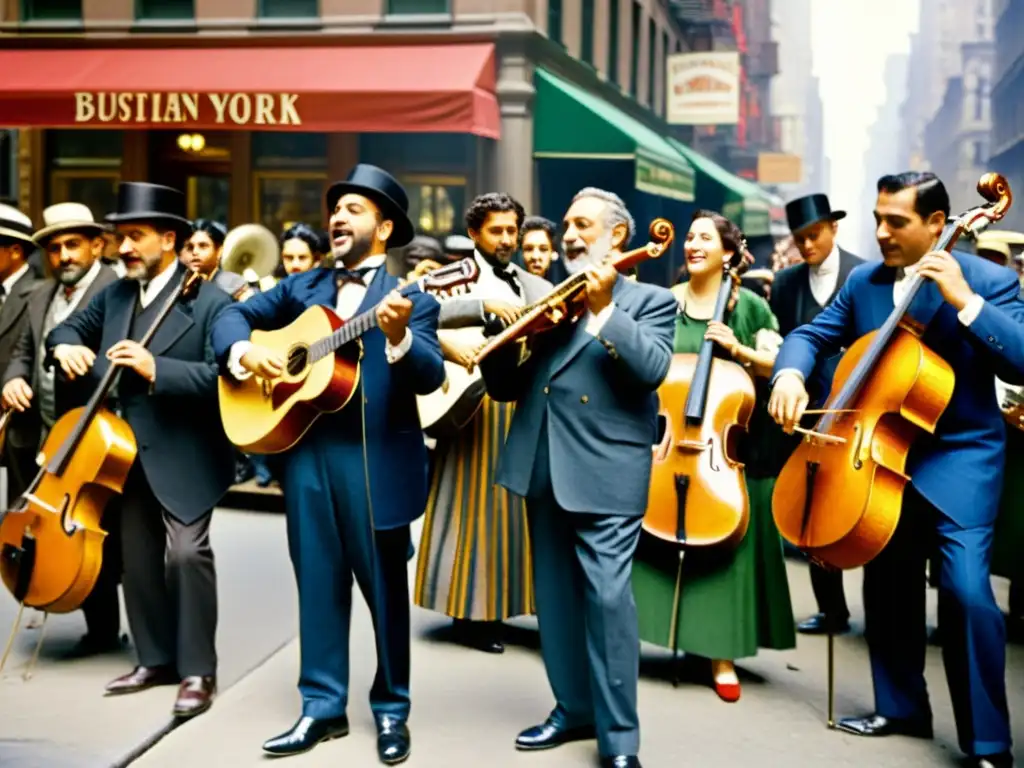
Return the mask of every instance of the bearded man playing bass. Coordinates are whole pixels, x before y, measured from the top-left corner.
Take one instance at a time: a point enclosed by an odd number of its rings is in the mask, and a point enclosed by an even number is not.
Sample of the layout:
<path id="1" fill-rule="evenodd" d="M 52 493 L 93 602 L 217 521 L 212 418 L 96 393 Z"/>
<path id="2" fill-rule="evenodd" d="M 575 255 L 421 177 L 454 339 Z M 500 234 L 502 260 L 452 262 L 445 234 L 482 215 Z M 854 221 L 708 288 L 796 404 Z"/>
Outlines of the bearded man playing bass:
<path id="1" fill-rule="evenodd" d="M 563 220 L 566 267 L 572 273 L 587 272 L 586 313 L 576 324 L 565 324 L 537 338 L 529 356 L 521 361 L 517 343 L 496 351 L 480 364 L 490 397 L 517 404 L 497 473 L 496 482 L 526 500 L 534 571 L 535 596 L 543 660 L 557 705 L 545 722 L 521 732 L 515 744 L 519 750 L 540 750 L 596 736 L 602 765 L 611 768 L 638 768 L 639 739 L 637 704 L 639 649 L 637 617 L 631 582 L 631 565 L 647 503 L 653 445 L 656 440 L 657 389 L 669 371 L 677 303 L 669 290 L 627 280 L 603 260 L 624 249 L 635 232 L 634 221 L 620 198 L 603 190 L 588 187 L 577 194 Z"/>
<path id="2" fill-rule="evenodd" d="M 817 363 L 881 326 L 905 295 L 914 272 L 927 279 L 907 313 L 928 326 L 922 341 L 950 365 L 956 378 L 952 398 L 933 435 L 918 435 L 906 465 L 911 481 L 905 491 L 899 525 L 884 551 L 864 568 L 866 632 L 875 691 L 875 714 L 839 721 L 839 729 L 861 736 L 904 735 L 931 739 L 932 716 L 925 683 L 925 562 L 930 541 L 937 540 L 941 558 L 939 613 L 943 636 L 943 654 L 961 748 L 982 768 L 1003 768 L 1013 764 L 1005 685 L 1005 626 L 990 583 L 990 559 L 1004 465 L 1005 424 L 994 394 L 996 376 L 1011 383 L 1024 383 L 1024 307 L 1016 274 L 966 253 L 935 251 L 949 213 L 949 197 L 941 181 L 931 173 L 910 172 L 880 178 L 875 212 L 876 234 L 884 262 L 857 266 L 834 299 L 812 322 L 793 331 L 784 342 L 776 362 L 769 411 L 788 433 L 798 424 L 809 400 L 804 384 Z"/>

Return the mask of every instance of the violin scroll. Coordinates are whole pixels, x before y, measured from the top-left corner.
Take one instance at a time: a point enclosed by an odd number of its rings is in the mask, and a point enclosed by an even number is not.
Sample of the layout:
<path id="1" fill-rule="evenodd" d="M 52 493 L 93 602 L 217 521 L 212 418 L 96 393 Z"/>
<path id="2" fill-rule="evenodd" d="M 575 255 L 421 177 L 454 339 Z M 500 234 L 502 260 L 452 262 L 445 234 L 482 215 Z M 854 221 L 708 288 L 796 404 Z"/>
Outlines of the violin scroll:
<path id="1" fill-rule="evenodd" d="M 1012 193 L 1007 179 L 998 173 L 988 172 L 981 177 L 977 185 L 977 190 L 980 195 L 991 203 L 997 203 L 992 212 L 997 216 L 996 220 L 1002 217 L 1012 204 Z"/>
<path id="2" fill-rule="evenodd" d="M 674 227 L 671 222 L 663 218 L 656 218 L 652 222 L 649 228 L 649 235 L 651 242 L 651 258 L 657 258 L 665 252 L 674 240 Z"/>

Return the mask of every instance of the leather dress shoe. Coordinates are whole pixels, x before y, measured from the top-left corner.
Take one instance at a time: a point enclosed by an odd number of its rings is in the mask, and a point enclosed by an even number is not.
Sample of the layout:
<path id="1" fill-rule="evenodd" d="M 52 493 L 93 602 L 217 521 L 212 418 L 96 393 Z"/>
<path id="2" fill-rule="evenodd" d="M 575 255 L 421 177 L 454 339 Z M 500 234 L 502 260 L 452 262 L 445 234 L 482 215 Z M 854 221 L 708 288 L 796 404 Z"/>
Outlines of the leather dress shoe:
<path id="1" fill-rule="evenodd" d="M 602 768 L 642 768 L 641 764 L 636 756 L 626 756 L 621 755 L 610 757 L 601 757 L 601 764 Z"/>
<path id="2" fill-rule="evenodd" d="M 1011 753 L 1001 753 L 1001 754 L 981 756 L 974 758 L 976 762 L 977 768 L 1014 768 L 1014 759 Z"/>
<path id="3" fill-rule="evenodd" d="M 377 719 L 377 727 L 378 733 L 377 746 L 379 759 L 385 764 L 394 765 L 405 761 L 411 753 L 411 734 L 405 721 L 385 714 Z"/>
<path id="4" fill-rule="evenodd" d="M 505 648 L 501 639 L 502 622 L 478 621 L 473 621 L 457 619 L 453 623 L 453 629 L 456 641 L 465 646 L 488 653 L 499 654 L 504 653 Z"/>
<path id="5" fill-rule="evenodd" d="M 349 732 L 349 724 L 346 716 L 328 719 L 318 719 L 308 716 L 302 716 L 288 731 L 268 740 L 263 744 L 262 749 L 271 756 L 280 757 L 295 755 L 309 751 L 321 742 L 346 736 Z"/>
<path id="6" fill-rule="evenodd" d="M 216 678 L 212 676 L 188 676 L 183 679 L 179 687 L 177 698 L 173 708 L 173 715 L 178 718 L 186 718 L 193 717 L 208 710 L 212 704 L 216 689 Z"/>
<path id="7" fill-rule="evenodd" d="M 517 750 L 526 751 L 534 751 L 554 748 L 570 742 L 593 739 L 597 737 L 594 726 L 587 726 L 568 728 L 548 718 L 543 724 L 531 727 L 521 732 L 516 739 L 515 746 Z"/>
<path id="8" fill-rule="evenodd" d="M 859 718 L 845 718 L 836 723 L 839 730 L 856 735 L 877 737 L 893 735 L 899 735 L 917 738 L 930 739 L 934 736 L 931 722 L 925 721 L 887 718 L 877 714 Z"/>
<path id="9" fill-rule="evenodd" d="M 850 630 L 850 625 L 848 619 L 839 620 L 833 619 L 822 613 L 818 613 L 799 623 L 796 628 L 798 633 L 813 635 L 831 634 L 844 634 Z"/>
<path id="10" fill-rule="evenodd" d="M 148 667 L 139 665 L 130 673 L 114 680 L 107 685 L 105 690 L 108 695 L 118 695 L 139 692 L 156 686 L 171 685 L 179 683 L 180 679 L 176 673 L 170 666 Z"/>

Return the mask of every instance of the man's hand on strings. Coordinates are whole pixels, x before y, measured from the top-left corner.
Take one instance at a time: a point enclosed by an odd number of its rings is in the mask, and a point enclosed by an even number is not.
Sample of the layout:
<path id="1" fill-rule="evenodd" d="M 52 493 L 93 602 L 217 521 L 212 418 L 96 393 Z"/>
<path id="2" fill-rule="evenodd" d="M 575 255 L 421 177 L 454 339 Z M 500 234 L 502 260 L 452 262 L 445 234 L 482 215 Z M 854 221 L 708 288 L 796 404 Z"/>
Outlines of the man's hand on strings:
<path id="1" fill-rule="evenodd" d="M 116 343 L 107 351 L 106 356 L 111 363 L 133 370 L 148 382 L 153 383 L 155 379 L 155 359 L 151 352 L 137 342 L 125 339 Z"/>
<path id="2" fill-rule="evenodd" d="M 923 277 L 933 280 L 938 287 L 944 299 L 959 312 L 963 309 L 974 294 L 964 277 L 959 263 L 947 251 L 934 251 L 926 254 L 918 263 L 918 273 Z"/>
<path id="3" fill-rule="evenodd" d="M 785 373 L 778 378 L 773 388 L 768 406 L 769 413 L 776 422 L 781 425 L 785 433 L 792 434 L 795 428 L 799 423 L 807 407 L 809 399 L 803 380 L 795 374 Z"/>

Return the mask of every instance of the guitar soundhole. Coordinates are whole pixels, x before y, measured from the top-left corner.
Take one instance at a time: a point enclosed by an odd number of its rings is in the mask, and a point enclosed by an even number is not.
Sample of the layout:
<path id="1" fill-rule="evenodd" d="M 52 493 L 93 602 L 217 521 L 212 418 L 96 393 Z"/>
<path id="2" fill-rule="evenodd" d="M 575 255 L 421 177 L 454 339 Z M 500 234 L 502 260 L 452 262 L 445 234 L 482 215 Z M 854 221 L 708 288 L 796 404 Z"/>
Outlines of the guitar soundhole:
<path id="1" fill-rule="evenodd" d="M 307 367 L 309 354 L 308 346 L 300 345 L 291 348 L 288 353 L 287 366 L 288 374 L 294 376 L 299 374 Z"/>

